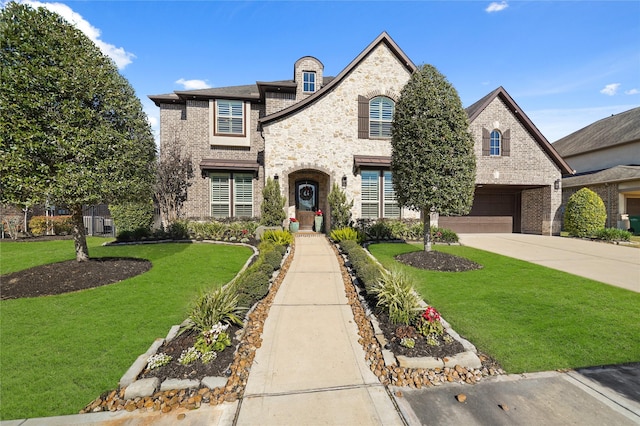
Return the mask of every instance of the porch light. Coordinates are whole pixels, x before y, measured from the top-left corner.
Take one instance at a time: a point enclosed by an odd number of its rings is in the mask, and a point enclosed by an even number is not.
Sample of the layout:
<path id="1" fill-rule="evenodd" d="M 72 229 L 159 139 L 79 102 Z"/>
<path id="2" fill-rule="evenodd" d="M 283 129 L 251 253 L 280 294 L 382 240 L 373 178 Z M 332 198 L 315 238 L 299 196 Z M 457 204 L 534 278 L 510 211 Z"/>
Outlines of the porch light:
<path id="1" fill-rule="evenodd" d="M 555 190 L 559 190 L 560 188 L 560 179 L 556 179 L 554 182 L 554 188 Z"/>
<path id="2" fill-rule="evenodd" d="M 345 175 L 344 174 L 341 180 L 342 187 L 345 188 L 347 187 L 347 176 Z"/>
<path id="3" fill-rule="evenodd" d="M 277 181 L 279 180 L 279 175 L 276 173 L 274 176 L 274 180 Z"/>

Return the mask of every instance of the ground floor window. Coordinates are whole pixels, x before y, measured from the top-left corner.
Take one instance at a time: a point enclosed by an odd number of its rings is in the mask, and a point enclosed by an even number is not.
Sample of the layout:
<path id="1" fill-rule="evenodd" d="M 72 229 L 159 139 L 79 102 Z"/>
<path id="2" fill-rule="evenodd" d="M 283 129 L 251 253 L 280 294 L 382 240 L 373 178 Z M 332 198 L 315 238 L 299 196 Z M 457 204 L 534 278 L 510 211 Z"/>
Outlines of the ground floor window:
<path id="1" fill-rule="evenodd" d="M 362 184 L 361 191 L 361 214 L 362 218 L 376 219 L 381 218 L 400 218 L 400 209 L 397 203 L 392 181 L 392 173 L 387 170 L 363 170 L 361 173 L 361 180 Z"/>
<path id="2" fill-rule="evenodd" d="M 211 188 L 211 214 L 214 218 L 237 217 L 253 217 L 253 175 L 250 173 L 234 173 L 216 172 L 210 174 Z"/>

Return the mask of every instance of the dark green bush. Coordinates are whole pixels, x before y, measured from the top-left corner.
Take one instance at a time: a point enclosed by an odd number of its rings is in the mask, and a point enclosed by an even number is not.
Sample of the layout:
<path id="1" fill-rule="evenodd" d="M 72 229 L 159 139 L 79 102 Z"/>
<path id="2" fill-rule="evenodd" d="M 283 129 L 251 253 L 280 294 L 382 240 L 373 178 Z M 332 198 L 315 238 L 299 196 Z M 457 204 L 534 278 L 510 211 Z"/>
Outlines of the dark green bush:
<path id="1" fill-rule="evenodd" d="M 601 198 L 594 192 L 587 188 L 582 188 L 569 198 L 564 215 L 564 226 L 569 235 L 577 237 L 589 237 L 595 235 L 596 232 L 604 228 L 607 215 L 605 206 Z"/>
<path id="2" fill-rule="evenodd" d="M 447 244 L 456 243 L 459 241 L 458 235 L 453 231 L 449 229 L 432 227 L 432 232 L 433 242 L 438 243 L 449 243 Z"/>
<path id="3" fill-rule="evenodd" d="M 620 229 L 614 228 L 605 228 L 596 232 L 595 238 L 602 240 L 609 241 L 630 241 L 632 234 L 628 231 Z"/>
<path id="4" fill-rule="evenodd" d="M 145 229 L 150 230 L 153 222 L 153 204 L 151 200 L 141 202 L 135 202 L 111 205 L 109 206 L 118 234 L 127 231 L 134 232 L 138 232 L 138 235 L 142 235 L 140 229 Z"/>

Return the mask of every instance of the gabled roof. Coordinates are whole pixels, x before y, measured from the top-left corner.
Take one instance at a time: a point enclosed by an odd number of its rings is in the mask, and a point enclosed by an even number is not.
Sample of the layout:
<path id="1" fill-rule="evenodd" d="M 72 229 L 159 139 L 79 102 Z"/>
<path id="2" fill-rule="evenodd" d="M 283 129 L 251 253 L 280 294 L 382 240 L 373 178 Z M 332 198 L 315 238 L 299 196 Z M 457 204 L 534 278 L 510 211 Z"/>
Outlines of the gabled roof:
<path id="1" fill-rule="evenodd" d="M 466 108 L 467 115 L 470 123 L 474 121 L 480 114 L 494 99 L 499 98 L 527 130 L 533 137 L 538 144 L 549 156 L 559 168 L 562 174 L 573 174 L 574 172 L 571 168 L 548 141 L 502 86 L 496 89 L 482 98 L 477 102 Z"/>
<path id="2" fill-rule="evenodd" d="M 640 180 L 640 165 L 623 166 L 621 165 L 593 173 L 586 174 L 564 178 L 562 184 L 564 188 L 573 187 L 579 187 L 598 184 L 623 182 L 633 180 Z"/>
<path id="3" fill-rule="evenodd" d="M 640 107 L 638 107 L 597 121 L 565 137 L 560 139 L 553 144 L 554 148 L 565 158 L 593 151 L 599 150 L 640 140 Z"/>
<path id="4" fill-rule="evenodd" d="M 333 90 L 344 78 L 350 74 L 352 70 L 362 62 L 379 44 L 384 43 L 407 69 L 411 74 L 418 68 L 391 38 L 386 32 L 383 32 L 368 46 L 342 71 L 326 85 L 312 95 L 301 101 L 285 109 L 260 119 L 259 122 L 265 124 L 280 119 L 296 112 L 306 107 Z"/>

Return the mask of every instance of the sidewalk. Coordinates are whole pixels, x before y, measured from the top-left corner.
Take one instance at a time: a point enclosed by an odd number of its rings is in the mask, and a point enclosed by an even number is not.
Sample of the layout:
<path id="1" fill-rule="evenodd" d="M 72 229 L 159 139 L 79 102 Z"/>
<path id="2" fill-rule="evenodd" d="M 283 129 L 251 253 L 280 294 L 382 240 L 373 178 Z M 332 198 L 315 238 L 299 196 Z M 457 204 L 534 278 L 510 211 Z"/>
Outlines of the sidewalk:
<path id="1" fill-rule="evenodd" d="M 237 425 L 284 425 L 335 424 L 399 425 L 404 424 L 385 389 L 365 363 L 365 353 L 358 341 L 357 327 L 345 294 L 343 280 L 336 256 L 323 234 L 297 234 L 294 259 L 272 305 L 264 327 L 263 344 L 256 354 L 239 412 Z"/>

